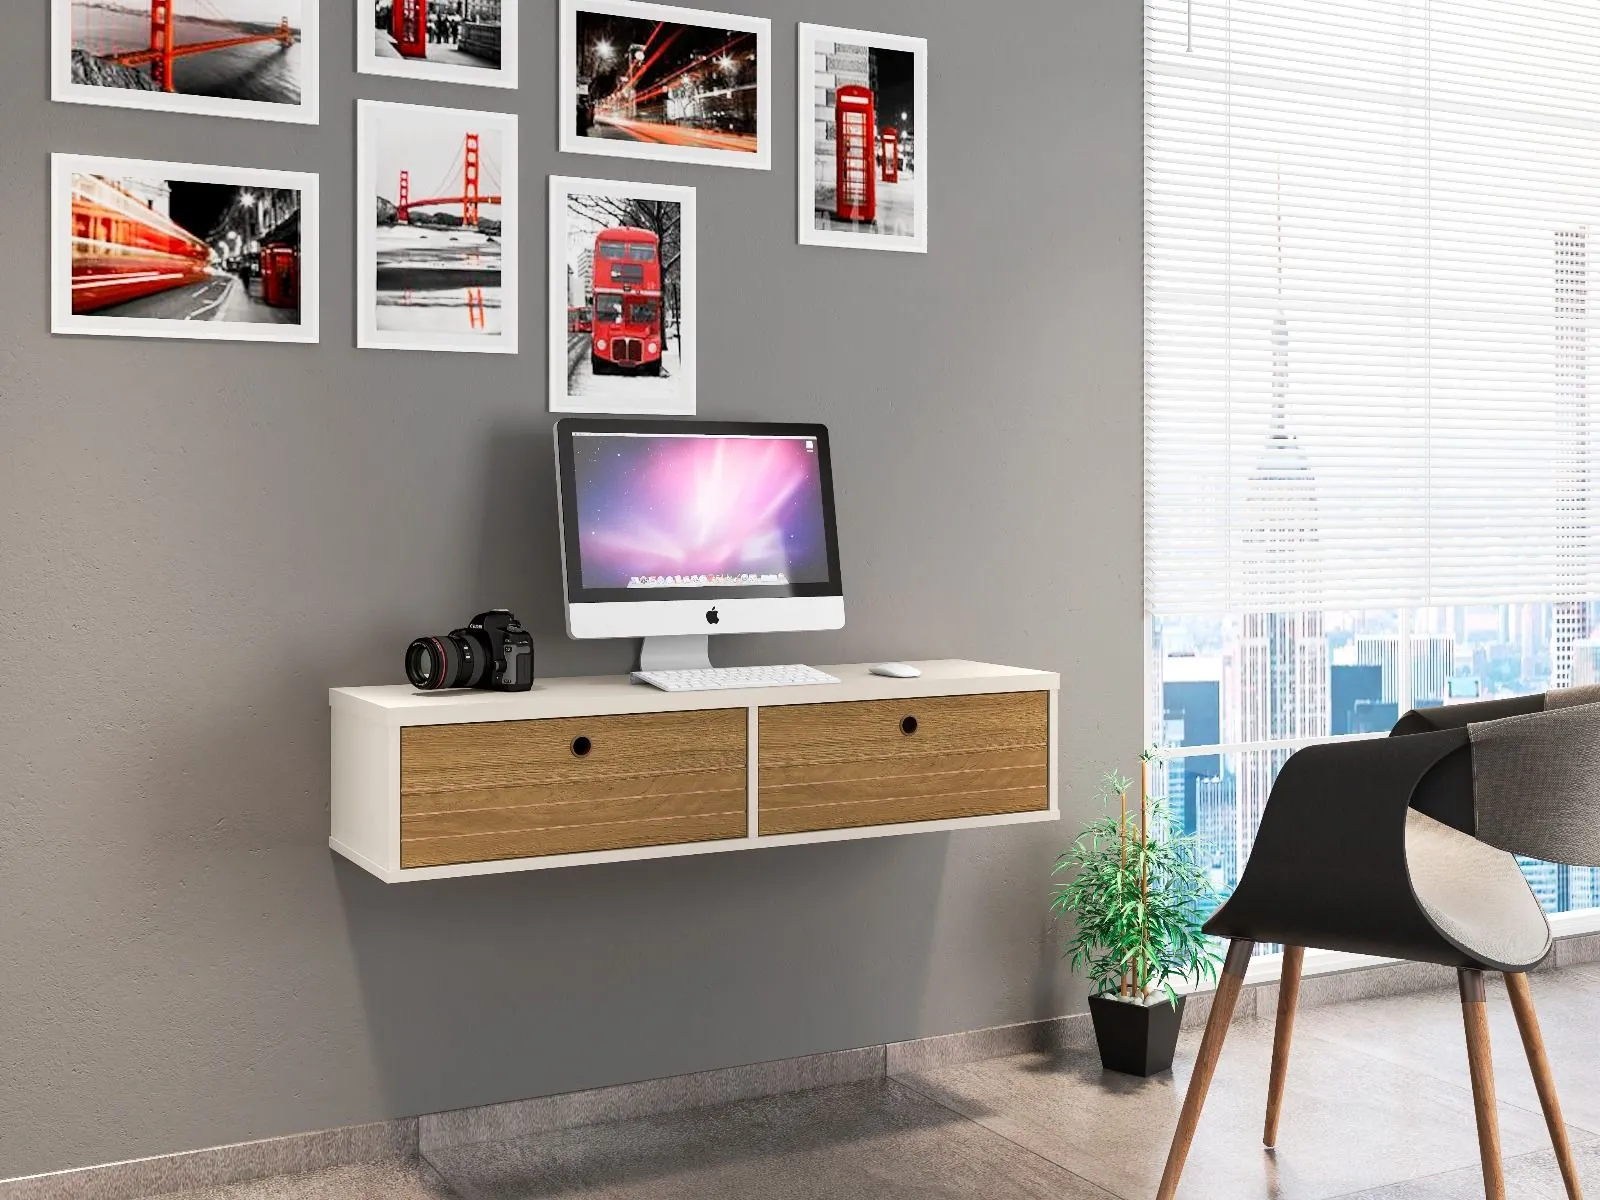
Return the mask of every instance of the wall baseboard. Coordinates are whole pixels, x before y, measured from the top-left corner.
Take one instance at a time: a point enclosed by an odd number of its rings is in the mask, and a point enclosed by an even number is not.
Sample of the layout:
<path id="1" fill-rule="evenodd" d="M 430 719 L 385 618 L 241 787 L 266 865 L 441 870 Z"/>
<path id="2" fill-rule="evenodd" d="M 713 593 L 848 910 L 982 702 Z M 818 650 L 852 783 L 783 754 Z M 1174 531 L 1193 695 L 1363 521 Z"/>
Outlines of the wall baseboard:
<path id="1" fill-rule="evenodd" d="M 416 1158 L 436 1149 L 525 1136 L 592 1123 L 684 1110 L 888 1076 L 898 1076 L 1012 1054 L 1093 1048 L 1093 1031 L 1087 1012 L 1056 1018 L 630 1083 L 47 1174 L 0 1181 L 0 1200 L 136 1200 L 165 1193 L 365 1163 Z M 1391 963 L 1305 977 L 1300 996 L 1301 1009 L 1454 986 L 1454 970 L 1429 964 Z M 1600 933 L 1560 938 L 1541 971 L 1600 961 Z M 1274 1015 L 1278 983 L 1271 980 L 1247 985 L 1241 992 L 1234 1021 Z M 1190 994 L 1183 1019 L 1186 1029 L 1203 1025 L 1210 1012 L 1211 992 Z"/>

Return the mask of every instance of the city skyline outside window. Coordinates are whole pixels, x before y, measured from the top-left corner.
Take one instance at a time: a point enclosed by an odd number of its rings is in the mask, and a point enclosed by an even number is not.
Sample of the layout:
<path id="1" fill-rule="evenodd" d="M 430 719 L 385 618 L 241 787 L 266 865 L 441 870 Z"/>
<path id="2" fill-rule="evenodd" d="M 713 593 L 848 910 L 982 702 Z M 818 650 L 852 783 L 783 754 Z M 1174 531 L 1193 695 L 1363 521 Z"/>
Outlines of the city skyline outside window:
<path id="1" fill-rule="evenodd" d="M 1600 239 L 1600 5 L 1565 0 L 1145 0 L 1145 577 L 1148 743 L 1171 748 L 1156 781 L 1225 896 L 1242 873 L 1278 769 L 1298 747 L 1333 739 L 1383 736 L 1406 709 L 1504 697 L 1600 681 L 1600 420 L 1588 367 L 1600 343 L 1600 305 L 1589 305 L 1588 276 Z M 1549 913 L 1600 909 L 1600 872 L 1525 861 L 1522 869 Z"/>
<path id="2" fill-rule="evenodd" d="M 1202 863 L 1222 897 L 1230 895 L 1247 860 L 1275 775 L 1296 747 L 1312 742 L 1385 735 L 1403 712 L 1417 708 L 1536 693 L 1555 687 L 1600 683 L 1600 603 L 1567 602 L 1414 609 L 1161 618 L 1151 621 L 1151 691 L 1149 740 L 1166 754 L 1153 786 L 1168 799 L 1177 832 L 1196 835 Z M 1600 908 L 1600 870 L 1518 859 L 1535 893 L 1551 914 Z"/>

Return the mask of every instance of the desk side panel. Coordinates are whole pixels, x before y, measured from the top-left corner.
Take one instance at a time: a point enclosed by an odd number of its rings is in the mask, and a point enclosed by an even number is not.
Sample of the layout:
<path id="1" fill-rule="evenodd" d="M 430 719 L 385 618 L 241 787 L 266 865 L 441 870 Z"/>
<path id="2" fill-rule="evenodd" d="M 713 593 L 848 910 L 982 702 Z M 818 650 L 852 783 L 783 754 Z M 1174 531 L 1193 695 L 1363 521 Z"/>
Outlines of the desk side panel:
<path id="1" fill-rule="evenodd" d="M 399 826 L 399 730 L 335 707 L 332 712 L 331 765 L 331 846 L 374 873 L 393 871 L 398 868 Z"/>

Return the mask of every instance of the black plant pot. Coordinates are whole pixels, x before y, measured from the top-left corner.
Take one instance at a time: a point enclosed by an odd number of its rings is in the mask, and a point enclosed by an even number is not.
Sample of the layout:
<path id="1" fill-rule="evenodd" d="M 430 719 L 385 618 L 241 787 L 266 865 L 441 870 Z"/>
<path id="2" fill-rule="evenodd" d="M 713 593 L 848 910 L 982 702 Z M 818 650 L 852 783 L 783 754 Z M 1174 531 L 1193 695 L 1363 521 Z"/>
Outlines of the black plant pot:
<path id="1" fill-rule="evenodd" d="M 1181 994 L 1175 1004 L 1165 1000 L 1150 1005 L 1121 1000 L 1112 995 L 1093 995 L 1088 999 L 1102 1065 L 1105 1069 L 1145 1077 L 1171 1069 L 1185 1000 Z"/>

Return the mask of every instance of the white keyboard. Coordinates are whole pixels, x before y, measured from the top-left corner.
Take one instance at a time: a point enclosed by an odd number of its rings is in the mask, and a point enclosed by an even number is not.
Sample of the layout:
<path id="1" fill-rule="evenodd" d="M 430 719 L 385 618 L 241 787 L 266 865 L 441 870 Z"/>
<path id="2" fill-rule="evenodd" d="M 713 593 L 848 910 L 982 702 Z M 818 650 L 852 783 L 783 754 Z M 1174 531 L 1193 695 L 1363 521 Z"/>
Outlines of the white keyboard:
<path id="1" fill-rule="evenodd" d="M 818 684 L 836 684 L 840 682 L 837 678 L 805 665 L 768 666 L 640 671 L 632 672 L 632 680 L 670 692 L 684 692 Z"/>

